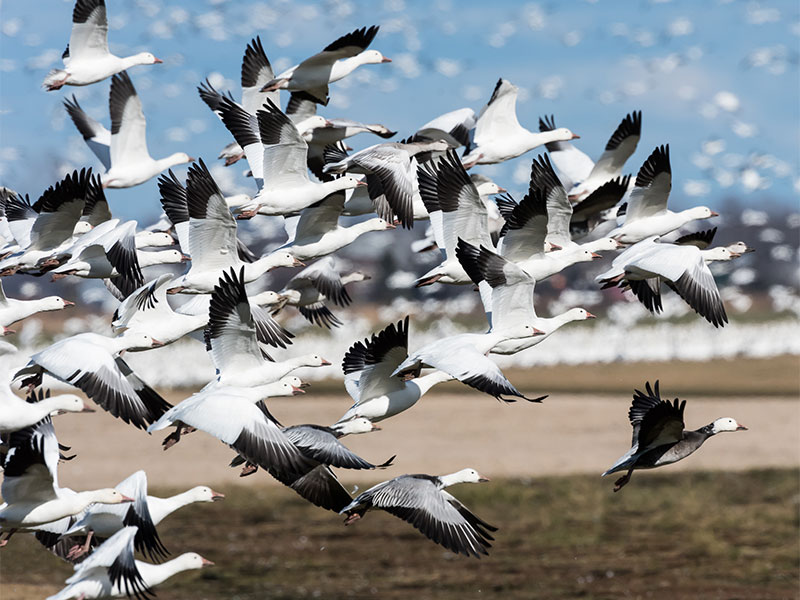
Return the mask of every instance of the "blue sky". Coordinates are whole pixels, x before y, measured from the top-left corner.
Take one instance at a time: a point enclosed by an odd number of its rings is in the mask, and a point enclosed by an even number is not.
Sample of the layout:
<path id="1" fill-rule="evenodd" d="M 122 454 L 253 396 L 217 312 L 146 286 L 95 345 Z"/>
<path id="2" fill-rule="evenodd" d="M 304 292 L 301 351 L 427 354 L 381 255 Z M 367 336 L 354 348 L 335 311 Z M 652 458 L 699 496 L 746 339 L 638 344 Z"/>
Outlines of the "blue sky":
<path id="1" fill-rule="evenodd" d="M 206 76 L 238 95 L 241 58 L 246 43 L 258 33 L 276 70 L 293 65 L 357 26 L 382 25 L 373 46 L 395 62 L 365 67 L 332 86 L 332 101 L 322 114 L 384 124 L 405 136 L 440 113 L 467 106 L 479 111 L 501 75 L 522 88 L 517 114 L 522 124 L 536 130 L 539 115 L 554 114 L 558 123 L 581 135 L 579 146 L 592 157 L 598 156 L 618 122 L 630 110 L 643 110 L 643 137 L 625 171 L 634 172 L 657 144 L 671 144 L 674 207 L 702 203 L 714 207 L 732 195 L 762 207 L 768 201 L 796 207 L 800 186 L 800 79 L 800 10 L 797 2 L 680 2 L 676 1 L 538 2 L 434 0 L 430 2 L 331 0 L 316 2 L 108 0 L 111 51 L 121 56 L 149 49 L 165 64 L 135 67 L 129 72 L 145 106 L 150 153 L 156 158 L 181 150 L 214 164 L 218 152 L 231 138 L 198 97 L 195 88 Z M 66 116 L 60 100 L 74 93 L 91 115 L 107 124 L 108 80 L 86 87 L 44 93 L 40 83 L 50 68 L 57 67 L 69 36 L 73 0 L 3 1 L 0 7 L 0 182 L 35 197 L 67 170 L 82 166 L 101 167 Z M 116 214 L 146 221 L 160 211 L 155 180 L 129 190 L 107 191 Z M 523 190 L 533 152 L 507 163 L 482 170 L 519 195 Z M 252 181 L 244 178 L 242 164 L 214 171 L 224 189 L 254 192 Z M 351 139 L 357 149 L 379 141 L 364 135 Z"/>

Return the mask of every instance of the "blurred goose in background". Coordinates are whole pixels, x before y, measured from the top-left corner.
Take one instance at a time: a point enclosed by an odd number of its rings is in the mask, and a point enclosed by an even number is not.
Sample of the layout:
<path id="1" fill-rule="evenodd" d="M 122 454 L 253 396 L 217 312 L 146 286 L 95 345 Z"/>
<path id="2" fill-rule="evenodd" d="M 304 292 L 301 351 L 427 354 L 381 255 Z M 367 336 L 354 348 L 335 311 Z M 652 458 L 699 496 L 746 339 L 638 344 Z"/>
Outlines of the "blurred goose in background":
<path id="1" fill-rule="evenodd" d="M 133 66 L 163 63 L 150 52 L 141 52 L 131 56 L 120 58 L 110 53 L 108 46 L 108 24 L 104 0 L 76 0 L 72 16 L 72 28 L 69 43 L 62 56 L 64 69 L 54 69 L 44 78 L 43 85 L 47 91 L 59 90 L 64 85 L 84 86 L 100 81 Z"/>
<path id="2" fill-rule="evenodd" d="M 572 206 L 572 216 L 569 223 L 570 236 L 574 240 L 580 239 L 596 231 L 593 236 L 601 233 L 603 228 L 607 232 L 615 228 L 619 204 L 631 188 L 631 175 L 626 175 L 611 180 L 600 186 L 582 200 Z"/>
<path id="3" fill-rule="evenodd" d="M 304 318 L 312 323 L 329 328 L 341 326 L 341 322 L 324 303 L 327 298 L 337 306 L 346 307 L 351 303 L 351 298 L 345 286 L 350 283 L 369 280 L 370 276 L 358 271 L 343 274 L 338 271 L 333 257 L 328 256 L 318 260 L 301 271 L 290 280 L 278 294 L 268 291 L 250 297 L 251 304 L 270 308 L 274 315 L 286 305 L 296 307 Z"/>
<path id="4" fill-rule="evenodd" d="M 262 91 L 285 89 L 294 92 L 303 91 L 320 104 L 328 105 L 328 85 L 345 77 L 361 65 L 392 62 L 376 50 L 366 50 L 377 34 L 379 26 L 372 26 L 368 28 L 364 27 L 342 36 L 327 46 L 320 52 L 281 73 L 263 87 Z"/>
<path id="5" fill-rule="evenodd" d="M 543 144 L 556 141 L 580 138 L 564 127 L 540 133 L 534 133 L 526 129 L 519 124 L 516 113 L 516 104 L 519 88 L 508 81 L 501 78 L 497 83 L 488 104 L 484 107 L 478 117 L 475 127 L 473 139 L 474 147 L 461 159 L 466 169 L 478 164 L 493 164 L 509 160 Z"/>
<path id="6" fill-rule="evenodd" d="M 127 188 L 141 184 L 169 168 L 176 165 L 192 162 L 194 159 L 184 152 L 175 153 L 165 158 L 155 160 L 149 154 L 146 138 L 146 124 L 141 101 L 127 73 L 123 71 L 113 76 L 110 88 L 109 107 L 111 122 L 111 131 L 90 117 L 83 111 L 75 98 L 64 101 L 67 112 L 88 146 L 106 168 L 106 172 L 101 177 L 103 188 Z"/>
<path id="7" fill-rule="evenodd" d="M 403 475 L 376 485 L 362 493 L 339 512 L 347 514 L 345 526 L 355 522 L 372 509 L 382 509 L 410 523 L 429 539 L 455 553 L 479 558 L 481 554 L 486 555 L 494 539 L 490 533 L 498 529 L 480 519 L 448 492 L 444 488 L 460 483 L 476 483 L 489 481 L 473 469 L 467 468 L 452 474 L 439 476 L 423 475 Z"/>
<path id="8" fill-rule="evenodd" d="M 146 335 L 132 335 L 127 338 L 111 338 L 95 333 L 81 333 L 58 341 L 31 356 L 30 362 L 14 375 L 14 381 L 21 380 L 21 386 L 40 385 L 45 372 L 59 380 L 80 389 L 92 400 L 114 416 L 138 428 L 143 429 L 158 418 L 171 406 L 154 390 L 138 377 L 121 357 L 121 352 L 132 347 L 156 347 L 162 344 Z"/>
<path id="9" fill-rule="evenodd" d="M 734 419 L 727 417 L 717 419 L 711 423 L 695 431 L 685 431 L 684 414 L 685 400 L 679 403 L 678 397 L 672 402 L 660 398 L 659 383 L 657 380 L 653 389 L 647 381 L 645 393 L 635 390 L 629 413 L 629 419 L 633 429 L 632 448 L 601 476 L 605 476 L 620 471 L 628 472 L 615 482 L 614 492 L 618 491 L 629 482 L 634 470 L 654 468 L 673 463 L 685 458 L 697 450 L 710 437 L 722 432 L 748 430 Z"/>
<path id="10" fill-rule="evenodd" d="M 219 109 L 223 122 L 243 149 L 254 178 L 259 186 L 259 191 L 253 199 L 254 208 L 241 212 L 240 218 L 250 218 L 256 214 L 279 215 L 292 214 L 321 200 L 330 194 L 342 190 L 351 189 L 364 184 L 352 177 L 344 177 L 320 183 L 312 182 L 308 175 L 307 161 L 308 145 L 290 119 L 269 98 L 254 117 L 228 98 L 222 98 Z M 311 117 L 325 123 L 323 117 Z"/>
<path id="11" fill-rule="evenodd" d="M 391 324 L 379 332 L 364 340 L 355 342 L 348 350 L 343 358 L 342 367 L 345 378 L 345 387 L 355 404 L 336 422 L 343 425 L 354 419 L 365 418 L 372 422 L 377 422 L 395 415 L 410 408 L 426 393 L 437 384 L 454 379 L 453 375 L 437 370 L 428 374 L 407 380 L 392 376 L 393 371 L 408 357 L 408 316 L 404 320 Z"/>
<path id="12" fill-rule="evenodd" d="M 560 180 L 567 192 L 570 201 L 575 202 L 583 199 L 607 182 L 620 176 L 625 162 L 635 151 L 641 136 L 642 111 L 634 111 L 625 116 L 608 141 L 604 151 L 596 164 L 585 154 L 568 141 L 551 142 L 545 145 L 556 168 Z M 539 118 L 539 128 L 541 132 L 556 130 L 554 116 Z"/>
<path id="13" fill-rule="evenodd" d="M 55 595 L 49 596 L 46 600 L 86 599 L 132 596 L 143 598 L 154 595 L 151 588 L 161 583 L 173 575 L 186 570 L 198 569 L 215 564 L 195 553 L 184 553 L 176 558 L 161 564 L 152 564 L 134 559 L 135 541 L 139 527 L 131 525 L 121 529 L 105 542 L 88 558 L 74 567 L 75 573 L 66 580 L 67 586 Z"/>
<path id="14" fill-rule="evenodd" d="M 59 457 L 59 447 L 50 418 L 46 417 L 36 424 L 11 433 L 8 442 L 9 447 L 3 466 L 4 478 L 0 489 L 4 502 L 0 507 L 0 526 L 7 536 L 0 541 L 0 547 L 4 546 L 16 531 L 29 529 L 79 513 L 92 503 L 116 504 L 133 501 L 112 487 L 91 491 L 78 492 L 59 486 L 57 468 Z"/>
<path id="15" fill-rule="evenodd" d="M 624 222 L 621 226 L 610 232 L 609 236 L 625 244 L 633 244 L 652 236 L 663 235 L 677 229 L 694 220 L 720 216 L 704 205 L 677 212 L 668 211 L 667 203 L 671 187 L 671 170 L 668 145 L 662 145 L 654 150 L 642 166 L 637 175 L 634 189 L 631 191 Z"/>

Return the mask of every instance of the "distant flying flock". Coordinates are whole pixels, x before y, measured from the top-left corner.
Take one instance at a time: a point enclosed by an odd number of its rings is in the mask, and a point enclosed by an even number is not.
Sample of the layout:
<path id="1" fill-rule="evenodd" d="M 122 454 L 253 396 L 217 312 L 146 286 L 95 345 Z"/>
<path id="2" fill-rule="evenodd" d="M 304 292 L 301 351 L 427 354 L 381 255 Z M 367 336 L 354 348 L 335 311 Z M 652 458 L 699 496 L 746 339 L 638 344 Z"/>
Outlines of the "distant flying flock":
<path id="1" fill-rule="evenodd" d="M 596 318 L 579 306 L 552 317 L 538 317 L 534 305 L 536 282 L 608 252 L 618 252 L 597 281 L 601 286 L 628 289 L 651 313 L 661 312 L 663 284 L 672 289 L 700 316 L 717 328 L 729 321 L 708 263 L 732 260 L 751 250 L 744 242 L 711 248 L 716 229 L 676 235 L 682 226 L 719 215 L 704 205 L 675 213 L 667 208 L 672 179 L 669 145 L 657 145 L 634 177 L 622 173 L 641 136 L 642 112 L 626 114 L 595 162 L 572 143 L 579 136 L 543 116 L 535 133 L 520 125 L 516 114 L 517 86 L 501 78 L 479 115 L 464 107 L 432 119 L 401 141 L 383 141 L 353 153 L 343 141 L 365 132 L 388 140 L 396 134 L 384 125 L 325 118 L 316 111 L 328 102 L 329 86 L 364 65 L 392 62 L 370 46 L 380 27 L 356 28 L 285 72 L 274 75 L 259 37 L 248 42 L 241 65 L 241 100 L 200 81 L 198 93 L 234 138 L 217 157 L 229 166 L 245 158 L 255 185 L 253 195 L 224 196 L 203 160 L 181 152 L 156 160 L 148 152 L 143 104 L 126 69 L 163 62 L 147 51 L 123 59 L 108 52 L 106 7 L 103 0 L 76 0 L 63 68 L 49 72 L 43 83 L 48 92 L 110 79 L 110 130 L 86 114 L 74 97 L 62 100 L 68 114 L 105 171 L 77 170 L 44 191 L 36 202 L 12 190 L 2 188 L 2 277 L 17 273 L 102 279 L 120 303 L 111 322 L 114 337 L 87 332 L 65 338 L 37 353 L 11 379 L 29 394 L 24 401 L 5 384 L 0 389 L 0 429 L 5 457 L 0 516 L 4 547 L 15 532 L 31 532 L 41 544 L 76 567 L 65 588 L 49 599 L 143 597 L 172 574 L 213 564 L 194 552 L 171 558 L 155 526 L 187 503 L 219 501 L 224 495 L 202 485 L 167 499 L 148 495 L 146 473 L 140 469 L 112 488 L 80 492 L 58 485 L 58 462 L 75 458 L 57 441 L 51 416 L 95 410 L 74 393 L 52 396 L 41 388 L 44 373 L 72 386 L 111 415 L 149 433 L 166 430 L 165 450 L 198 429 L 232 447 L 232 466 L 249 475 L 261 469 L 317 506 L 345 515 L 347 526 L 378 507 L 408 522 L 434 542 L 454 552 L 477 557 L 488 553 L 496 528 L 478 517 L 446 490 L 454 484 L 489 480 L 470 467 L 445 475 L 409 474 L 390 479 L 352 498 L 332 469 L 383 469 L 395 458 L 370 462 L 344 447 L 342 437 L 379 430 L 376 424 L 410 408 L 435 385 L 452 379 L 504 402 L 545 400 L 526 396 L 500 370 L 491 355 L 516 353 L 540 343 L 568 322 Z M 302 394 L 307 385 L 292 373 L 299 368 L 331 365 L 320 353 L 273 361 L 269 348 L 287 348 L 295 338 L 275 318 L 291 307 L 316 327 L 341 327 L 334 309 L 354 303 L 348 286 L 371 276 L 341 271 L 334 254 L 366 234 L 420 226 L 429 229 L 414 249 L 441 251 L 441 264 L 420 276 L 415 285 L 459 285 L 479 291 L 487 319 L 487 331 L 448 336 L 409 351 L 410 317 L 354 342 L 343 358 L 344 384 L 354 403 L 334 425 L 300 424 L 284 427 L 270 414 L 265 399 Z M 694 431 L 684 429 L 685 401 L 662 399 L 657 381 L 634 393 L 628 416 L 633 429 L 632 447 L 604 475 L 624 471 L 613 491 L 629 483 L 633 470 L 663 466 L 684 459 L 716 433 L 746 429 L 732 418 L 722 418 Z M 192 334 L 205 344 L 217 375 L 201 390 L 173 407 L 133 371 L 121 353 L 164 346 Z M 157 176 L 164 216 L 150 228 L 112 217 L 105 190 L 137 186 Z M 533 158 L 528 192 L 517 202 L 499 185 L 469 169 L 515 158 L 543 145 L 548 151 Z M 255 256 L 237 236 L 238 219 L 281 219 L 288 241 L 263 256 Z M 34 300 L 8 299 L 0 286 L 0 325 L 7 336 L 11 325 L 37 312 L 65 309 L 74 303 L 55 296 Z M 273 268 L 302 268 L 283 288 L 249 296 L 247 286 Z M 146 277 L 147 266 L 189 263 L 183 273 Z M 169 168 L 191 162 L 185 182 Z M 340 225 L 339 216 L 365 216 L 356 225 Z M 281 89 L 291 94 L 283 111 Z"/>

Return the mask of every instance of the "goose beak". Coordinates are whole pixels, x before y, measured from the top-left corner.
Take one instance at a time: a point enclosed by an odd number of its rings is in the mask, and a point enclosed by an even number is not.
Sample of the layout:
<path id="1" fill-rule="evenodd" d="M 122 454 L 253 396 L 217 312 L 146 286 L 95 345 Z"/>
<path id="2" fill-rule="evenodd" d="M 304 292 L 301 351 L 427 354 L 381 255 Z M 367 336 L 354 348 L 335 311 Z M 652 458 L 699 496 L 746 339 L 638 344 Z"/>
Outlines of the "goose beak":
<path id="1" fill-rule="evenodd" d="M 615 239 L 616 247 L 618 249 L 620 249 L 626 247 L 625 244 L 621 243 L 619 240 Z"/>
<path id="2" fill-rule="evenodd" d="M 378 426 L 373 423 L 371 431 L 381 431 L 382 429 L 382 428 Z"/>
<path id="3" fill-rule="evenodd" d="M 75 306 L 75 303 L 67 300 L 64 300 L 64 306 L 66 307 Z"/>
<path id="4" fill-rule="evenodd" d="M 732 258 L 738 258 L 742 256 L 742 254 L 740 253 L 733 252 L 731 251 L 730 253 Z"/>
<path id="5" fill-rule="evenodd" d="M 329 127 L 333 127 L 334 125 L 331 121 L 327 120 L 325 120 L 324 127 L 329 128 Z"/>
<path id="6" fill-rule="evenodd" d="M 311 385 L 310 383 L 306 382 L 302 382 L 299 386 L 299 387 L 304 389 L 310 387 Z"/>
<path id="7" fill-rule="evenodd" d="M 505 188 L 498 186 L 498 192 L 496 193 L 506 193 L 508 190 Z"/>
<path id="8" fill-rule="evenodd" d="M 596 316 L 591 313 L 587 311 L 586 316 L 587 314 L 587 319 L 592 319 L 597 318 Z"/>
<path id="9" fill-rule="evenodd" d="M 564 249 L 560 245 L 550 242 L 550 251 L 555 251 Z"/>
<path id="10" fill-rule="evenodd" d="M 163 64 L 163 60 L 154 57 L 154 64 Z"/>
<path id="11" fill-rule="evenodd" d="M 96 412 L 95 409 L 91 408 L 85 403 L 84 402 L 83 409 L 79 412 L 92 413 Z"/>
<path id="12" fill-rule="evenodd" d="M 15 330 L 5 327 L 3 327 L 2 332 L 2 336 L 5 336 L 15 334 L 16 332 Z"/>
<path id="13" fill-rule="evenodd" d="M 134 499 L 124 495 L 120 494 L 122 499 L 122 503 L 129 502 L 134 502 Z"/>
<path id="14" fill-rule="evenodd" d="M 364 181 L 359 181 L 356 185 L 356 187 L 368 187 L 368 184 Z"/>
<path id="15" fill-rule="evenodd" d="M 748 428 L 740 424 L 738 424 L 736 431 L 744 430 L 748 430 Z"/>
<path id="16" fill-rule="evenodd" d="M 573 133 L 571 139 L 580 139 L 580 136 L 576 134 Z"/>
<path id="17" fill-rule="evenodd" d="M 174 295 L 184 290 L 186 288 L 182 286 L 179 287 L 177 287 L 171 288 L 167 290 L 167 294 L 172 295 Z"/>
<path id="18" fill-rule="evenodd" d="M 388 223 L 387 221 L 385 228 L 388 230 L 396 229 L 398 227 L 393 223 Z"/>
<path id="19" fill-rule="evenodd" d="M 211 494 L 211 498 L 213 502 L 219 501 L 224 499 L 225 495 L 221 493 L 212 490 Z"/>
<path id="20" fill-rule="evenodd" d="M 602 255 L 599 254 L 595 252 L 592 252 L 591 255 L 592 259 L 595 259 L 602 258 Z"/>
<path id="21" fill-rule="evenodd" d="M 487 477 L 480 477 L 478 480 L 478 482 L 488 482 L 491 480 Z"/>
<path id="22" fill-rule="evenodd" d="M 747 247 L 746 248 L 743 253 L 748 253 L 755 252 L 755 248 Z"/>
<path id="23" fill-rule="evenodd" d="M 328 361 L 324 359 L 321 359 L 321 365 L 324 366 L 328 366 L 332 364 Z"/>
<path id="24" fill-rule="evenodd" d="M 533 335 L 545 335 L 545 332 L 537 328 L 533 327 Z"/>
<path id="25" fill-rule="evenodd" d="M 720 216 L 719 213 L 715 212 L 716 211 L 711 211 L 710 213 L 712 217 L 716 217 Z"/>
<path id="26" fill-rule="evenodd" d="M 185 262 L 189 262 L 191 261 L 191 257 L 187 255 L 183 254 L 181 256 L 180 262 L 185 263 Z"/>
<path id="27" fill-rule="evenodd" d="M 304 267 L 307 265 L 294 257 L 293 267 Z"/>
<path id="28" fill-rule="evenodd" d="M 215 563 L 202 557 L 201 558 L 201 563 L 202 567 L 213 566 Z"/>
<path id="29" fill-rule="evenodd" d="M 295 395 L 305 394 L 305 391 L 302 389 L 298 387 L 292 386 L 292 394 Z"/>
<path id="30" fill-rule="evenodd" d="M 392 61 L 393 60 L 387 57 L 383 57 L 381 61 L 381 63 L 391 63 Z"/>
<path id="31" fill-rule="evenodd" d="M 152 341 L 152 348 L 156 348 L 161 347 L 165 345 L 164 343 L 153 338 Z"/>

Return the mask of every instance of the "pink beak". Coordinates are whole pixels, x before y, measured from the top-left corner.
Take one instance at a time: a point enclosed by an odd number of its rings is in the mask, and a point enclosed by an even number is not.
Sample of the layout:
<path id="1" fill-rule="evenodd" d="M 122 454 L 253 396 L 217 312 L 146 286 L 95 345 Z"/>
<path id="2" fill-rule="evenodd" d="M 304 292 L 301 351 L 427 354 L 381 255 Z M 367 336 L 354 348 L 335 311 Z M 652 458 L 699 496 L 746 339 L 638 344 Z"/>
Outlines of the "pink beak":
<path id="1" fill-rule="evenodd" d="M 122 500 L 124 502 L 134 502 L 134 499 L 121 494 Z"/>
<path id="2" fill-rule="evenodd" d="M 711 215 L 712 217 L 716 217 L 720 216 L 719 213 L 715 212 L 716 211 L 711 211 Z"/>
<path id="3" fill-rule="evenodd" d="M 384 57 L 381 62 L 384 63 L 391 63 L 392 61 L 393 60 L 387 57 Z"/>
<path id="4" fill-rule="evenodd" d="M 545 335 L 545 332 L 542 331 L 534 327 L 533 330 L 534 335 Z"/>
<path id="5" fill-rule="evenodd" d="M 91 408 L 87 405 L 84 402 L 83 408 L 81 412 L 92 413 L 96 412 L 95 409 Z"/>
<path id="6" fill-rule="evenodd" d="M 367 183 L 363 181 L 359 181 L 356 186 L 357 187 L 367 187 L 368 185 Z"/>
<path id="7" fill-rule="evenodd" d="M 201 563 L 203 567 L 208 566 L 213 566 L 215 563 L 202 557 L 201 558 Z"/>
<path id="8" fill-rule="evenodd" d="M 154 64 L 161 64 L 164 62 L 161 59 L 155 58 L 154 59 Z"/>
<path id="9" fill-rule="evenodd" d="M 212 490 L 211 497 L 212 501 L 216 501 L 221 500 L 225 498 L 225 495 L 221 493 Z"/>
<path id="10" fill-rule="evenodd" d="M 190 262 L 191 260 L 191 258 L 189 256 L 185 255 L 181 255 L 181 257 L 180 261 L 183 262 Z"/>
<path id="11" fill-rule="evenodd" d="M 498 193 L 506 193 L 507 191 L 508 190 L 502 187 L 498 186 Z"/>
<path id="12" fill-rule="evenodd" d="M 292 386 L 292 391 L 293 395 L 305 394 L 304 393 L 306 392 L 302 389 L 294 386 Z"/>
<path id="13" fill-rule="evenodd" d="M 151 347 L 155 348 L 164 346 L 165 344 L 153 338 L 152 341 L 152 345 Z"/>
<path id="14" fill-rule="evenodd" d="M 321 359 L 321 362 L 322 366 L 327 366 L 333 364 L 328 361 L 324 359 Z"/>
<path id="15" fill-rule="evenodd" d="M 591 313 L 590 314 L 587 310 L 587 319 L 592 318 L 597 318 L 596 316 Z"/>
<path id="16" fill-rule="evenodd" d="M 302 267 L 306 266 L 305 263 L 304 263 L 299 260 L 295 258 L 294 261 L 293 266 L 298 267 Z"/>
<path id="17" fill-rule="evenodd" d="M 580 136 L 578 135 L 573 133 L 571 140 L 572 139 L 580 139 Z"/>
<path id="18" fill-rule="evenodd" d="M 736 430 L 748 430 L 748 428 L 740 424 L 739 423 Z"/>
<path id="19" fill-rule="evenodd" d="M 74 306 L 75 306 L 75 303 L 70 301 L 64 300 L 64 303 L 65 307 Z"/>
<path id="20" fill-rule="evenodd" d="M 597 253 L 593 252 L 592 251 L 591 256 L 593 259 L 602 258 L 602 255 L 601 255 Z"/>

